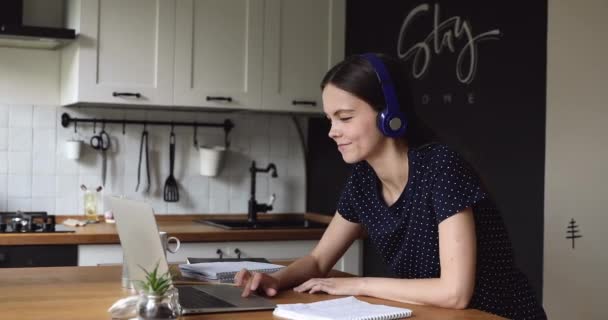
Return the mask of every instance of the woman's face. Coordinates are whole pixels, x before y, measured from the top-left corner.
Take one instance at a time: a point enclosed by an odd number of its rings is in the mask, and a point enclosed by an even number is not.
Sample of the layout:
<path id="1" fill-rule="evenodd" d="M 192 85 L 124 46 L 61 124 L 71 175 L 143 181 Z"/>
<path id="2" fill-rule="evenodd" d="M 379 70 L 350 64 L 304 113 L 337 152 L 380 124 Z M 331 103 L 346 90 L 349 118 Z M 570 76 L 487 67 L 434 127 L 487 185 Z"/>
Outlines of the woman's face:
<path id="1" fill-rule="evenodd" d="M 331 84 L 327 84 L 323 91 L 322 96 L 324 112 L 326 116 L 331 122 L 331 128 L 328 135 L 335 141 L 342 156 L 345 162 L 350 163 L 355 163 L 372 157 L 379 149 L 382 144 L 386 139 L 378 129 L 376 124 L 377 112 L 369 104 L 350 93 L 338 88 Z"/>

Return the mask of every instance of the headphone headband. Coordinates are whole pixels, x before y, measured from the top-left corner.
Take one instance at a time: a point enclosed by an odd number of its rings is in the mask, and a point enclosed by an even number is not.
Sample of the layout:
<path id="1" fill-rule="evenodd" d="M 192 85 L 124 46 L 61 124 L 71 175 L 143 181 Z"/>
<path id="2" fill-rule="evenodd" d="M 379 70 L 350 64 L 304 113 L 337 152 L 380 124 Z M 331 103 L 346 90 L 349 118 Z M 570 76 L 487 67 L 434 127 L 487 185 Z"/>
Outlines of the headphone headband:
<path id="1" fill-rule="evenodd" d="M 371 64 L 380 83 L 381 88 L 385 101 L 385 106 L 383 110 L 378 113 L 378 119 L 377 121 L 379 130 L 386 136 L 396 138 L 404 135 L 407 127 L 407 120 L 405 116 L 400 110 L 399 103 L 394 86 L 389 73 L 381 59 L 375 53 L 368 53 L 360 55 Z"/>
<path id="2" fill-rule="evenodd" d="M 381 86 L 385 100 L 385 102 L 388 113 L 392 114 L 396 114 L 400 112 L 398 100 L 395 91 L 394 85 L 387 69 L 384 64 L 376 54 L 372 53 L 367 53 L 362 55 L 366 60 L 372 64 Z"/>

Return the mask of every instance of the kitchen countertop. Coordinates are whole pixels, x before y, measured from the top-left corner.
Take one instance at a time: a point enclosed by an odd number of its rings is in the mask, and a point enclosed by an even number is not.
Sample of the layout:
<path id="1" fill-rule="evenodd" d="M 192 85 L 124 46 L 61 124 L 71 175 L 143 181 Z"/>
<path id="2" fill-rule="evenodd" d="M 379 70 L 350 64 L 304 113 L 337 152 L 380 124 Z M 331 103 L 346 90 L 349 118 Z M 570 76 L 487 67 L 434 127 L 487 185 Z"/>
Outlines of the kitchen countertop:
<path id="1" fill-rule="evenodd" d="M 252 230 L 227 230 L 195 222 L 194 220 L 203 218 L 214 219 L 246 219 L 246 215 L 240 214 L 194 214 L 190 215 L 156 215 L 160 231 L 165 231 L 171 236 L 176 236 L 183 242 L 207 242 L 240 241 L 319 240 L 325 229 L 274 229 Z M 114 224 L 101 222 L 97 224 L 89 224 L 83 227 L 75 227 L 76 232 L 70 233 L 10 233 L 0 234 L 0 245 L 40 245 L 91 244 L 119 244 L 119 238 Z M 329 223 L 331 216 L 314 213 L 304 213 L 305 218 L 315 222 Z M 300 214 L 273 214 L 258 215 L 258 220 L 270 220 L 287 215 L 302 215 Z M 61 216 L 57 215 L 57 224 L 68 218 L 83 219 L 83 216 Z"/>

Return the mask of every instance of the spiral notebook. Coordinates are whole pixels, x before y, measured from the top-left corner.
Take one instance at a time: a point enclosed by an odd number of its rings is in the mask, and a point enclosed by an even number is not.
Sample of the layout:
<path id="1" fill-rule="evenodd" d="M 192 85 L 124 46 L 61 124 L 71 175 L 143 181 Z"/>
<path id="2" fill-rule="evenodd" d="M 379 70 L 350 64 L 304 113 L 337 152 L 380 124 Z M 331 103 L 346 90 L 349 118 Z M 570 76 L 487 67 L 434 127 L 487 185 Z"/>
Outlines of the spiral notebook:
<path id="1" fill-rule="evenodd" d="M 224 283 L 234 282 L 234 277 L 238 272 L 244 268 L 253 272 L 264 273 L 271 273 L 281 269 L 285 266 L 268 263 L 249 261 L 231 261 L 229 262 L 212 262 L 202 263 L 180 264 L 179 266 L 182 276 L 196 278 L 202 280 L 218 281 Z"/>
<path id="2" fill-rule="evenodd" d="M 394 307 L 383 305 L 372 304 L 359 300 L 352 296 L 348 297 L 329 300 L 311 303 L 285 304 L 278 304 L 274 310 L 273 315 L 287 319 L 300 320 L 385 320 L 400 319 L 409 317 L 413 314 L 410 309 Z"/>

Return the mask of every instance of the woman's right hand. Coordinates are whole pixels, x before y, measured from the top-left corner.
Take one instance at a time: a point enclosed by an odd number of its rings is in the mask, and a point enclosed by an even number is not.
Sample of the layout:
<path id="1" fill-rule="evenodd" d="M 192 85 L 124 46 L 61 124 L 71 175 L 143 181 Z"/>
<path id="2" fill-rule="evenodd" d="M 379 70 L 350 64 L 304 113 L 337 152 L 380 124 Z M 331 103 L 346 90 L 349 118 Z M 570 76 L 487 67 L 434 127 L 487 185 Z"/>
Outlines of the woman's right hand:
<path id="1" fill-rule="evenodd" d="M 268 296 L 273 296 L 277 294 L 279 286 L 279 280 L 267 274 L 263 273 L 253 273 L 246 269 L 243 269 L 235 275 L 234 281 L 237 286 L 244 288 L 242 295 L 243 297 L 247 297 L 252 291 L 256 291 L 264 294 Z"/>

